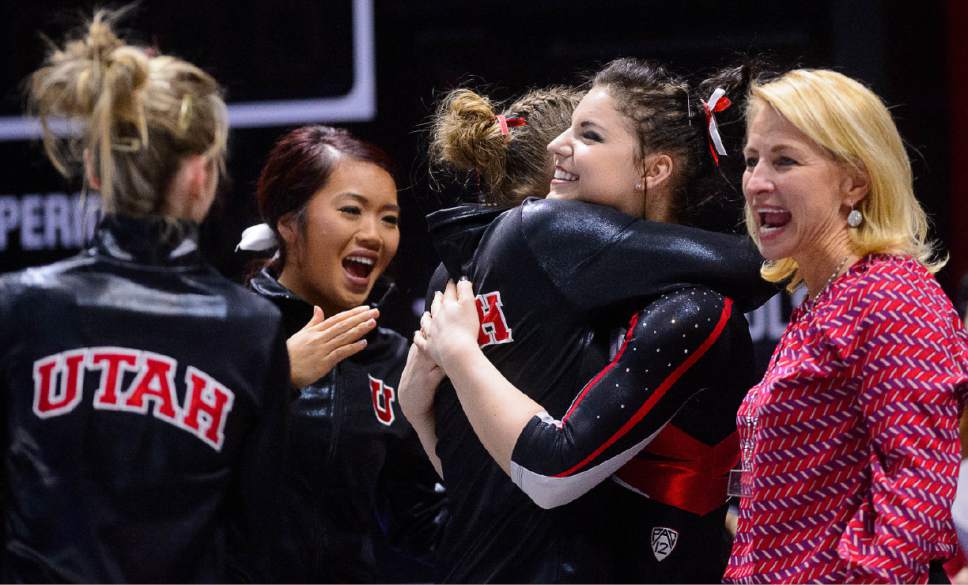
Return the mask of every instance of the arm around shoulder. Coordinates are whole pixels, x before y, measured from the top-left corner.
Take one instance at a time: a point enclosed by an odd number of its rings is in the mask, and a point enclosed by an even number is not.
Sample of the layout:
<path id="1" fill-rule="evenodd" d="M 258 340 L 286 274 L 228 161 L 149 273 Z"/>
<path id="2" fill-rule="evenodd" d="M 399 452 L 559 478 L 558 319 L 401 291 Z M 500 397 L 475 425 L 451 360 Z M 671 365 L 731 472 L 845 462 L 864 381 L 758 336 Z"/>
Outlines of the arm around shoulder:
<path id="1" fill-rule="evenodd" d="M 720 371 L 729 358 L 730 332 L 728 325 L 734 310 L 730 300 L 705 289 L 684 289 L 656 299 L 631 318 L 623 344 L 613 360 L 579 392 L 567 413 L 558 421 L 545 413 L 531 418 L 515 444 L 512 459 L 512 480 L 539 505 L 546 508 L 566 504 L 588 491 L 623 466 L 654 438 L 688 400 L 707 387 L 712 372 Z"/>

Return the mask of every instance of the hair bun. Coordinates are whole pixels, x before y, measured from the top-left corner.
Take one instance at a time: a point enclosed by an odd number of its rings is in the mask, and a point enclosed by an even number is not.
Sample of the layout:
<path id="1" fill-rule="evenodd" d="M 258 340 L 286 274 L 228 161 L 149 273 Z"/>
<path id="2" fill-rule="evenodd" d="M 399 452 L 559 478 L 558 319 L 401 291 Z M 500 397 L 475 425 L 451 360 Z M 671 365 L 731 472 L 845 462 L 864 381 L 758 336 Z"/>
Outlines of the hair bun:
<path id="1" fill-rule="evenodd" d="M 90 23 L 85 38 L 79 42 L 87 53 L 86 57 L 96 62 L 110 63 L 111 54 L 117 49 L 123 47 L 124 43 L 113 31 L 111 27 L 111 21 L 104 11 L 97 11 Z M 67 48 L 70 53 L 73 43 L 69 43 Z"/>
<path id="2" fill-rule="evenodd" d="M 447 94 L 438 107 L 432 131 L 431 154 L 435 163 L 448 165 L 461 171 L 476 171 L 486 183 L 492 184 L 503 174 L 507 143 L 496 122 L 496 111 L 490 100 L 469 89 L 458 89 Z"/>
<path id="3" fill-rule="evenodd" d="M 98 10 L 78 34 L 52 49 L 41 67 L 32 74 L 28 93 L 29 111 L 40 118 L 45 150 L 54 166 L 66 176 L 79 168 L 85 152 L 91 152 L 94 164 L 90 171 L 99 181 L 103 209 L 139 216 L 158 213 L 178 160 L 190 153 L 211 157 L 221 170 L 228 126 L 226 108 L 214 79 L 196 66 L 176 58 L 151 54 L 144 48 L 127 44 L 113 30 L 114 23 L 131 9 L 118 11 Z M 59 136 L 50 126 L 51 118 L 64 118 L 80 121 L 84 132 Z"/>
<path id="4" fill-rule="evenodd" d="M 149 76 L 149 57 L 142 49 L 130 46 L 122 46 L 111 51 L 106 62 L 109 73 L 109 77 L 115 85 L 115 91 L 126 89 L 131 93 L 138 91 L 146 84 Z"/>
<path id="5" fill-rule="evenodd" d="M 40 115 L 51 115 L 71 118 L 91 116 L 100 99 L 107 93 L 123 104 L 124 118 L 134 119 L 138 117 L 132 112 L 134 94 L 146 84 L 149 76 L 149 58 L 142 49 L 126 45 L 112 30 L 112 23 L 121 13 L 113 14 L 99 9 L 88 24 L 84 36 L 68 42 L 49 56 L 46 66 L 35 72 L 32 78 L 31 92 Z"/>

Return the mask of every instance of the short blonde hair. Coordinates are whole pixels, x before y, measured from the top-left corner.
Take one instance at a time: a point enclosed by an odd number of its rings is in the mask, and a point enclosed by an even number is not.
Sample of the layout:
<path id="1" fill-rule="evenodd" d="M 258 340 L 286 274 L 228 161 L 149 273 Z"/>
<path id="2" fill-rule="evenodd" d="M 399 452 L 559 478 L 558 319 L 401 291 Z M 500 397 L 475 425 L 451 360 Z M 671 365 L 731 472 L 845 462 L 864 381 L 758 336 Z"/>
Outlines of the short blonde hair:
<path id="1" fill-rule="evenodd" d="M 880 98 L 864 85 L 840 73 L 829 70 L 796 69 L 768 82 L 753 84 L 747 110 L 747 124 L 751 123 L 758 108 L 769 106 L 809 138 L 826 150 L 833 159 L 865 174 L 871 184 L 868 193 L 855 207 L 863 213 L 864 220 L 861 225 L 848 231 L 852 252 L 861 257 L 874 253 L 902 254 L 914 257 L 931 272 L 937 272 L 947 259 L 934 259 L 934 245 L 927 239 L 928 221 L 926 214 L 914 194 L 911 164 L 896 126 L 887 108 Z M 788 289 L 792 291 L 803 281 L 797 263 L 791 258 L 765 262 L 760 274 L 771 283 L 789 279 Z M 754 219 L 747 204 L 746 221 L 750 235 L 757 241 Z"/>
<path id="2" fill-rule="evenodd" d="M 219 86 L 211 76 L 186 61 L 127 44 L 112 31 L 112 24 L 124 13 L 98 10 L 79 38 L 68 39 L 62 47 L 53 47 L 43 66 L 31 75 L 28 95 L 30 110 L 39 116 L 44 132 L 44 143 L 48 156 L 57 169 L 67 176 L 73 165 L 81 161 L 84 149 L 90 153 L 101 186 L 102 206 L 108 211 L 140 216 L 160 214 L 166 205 L 165 197 L 182 157 L 202 155 L 214 161 L 223 173 L 228 129 L 228 116 Z M 62 138 L 55 135 L 48 124 L 51 117 L 80 121 L 81 135 Z"/>

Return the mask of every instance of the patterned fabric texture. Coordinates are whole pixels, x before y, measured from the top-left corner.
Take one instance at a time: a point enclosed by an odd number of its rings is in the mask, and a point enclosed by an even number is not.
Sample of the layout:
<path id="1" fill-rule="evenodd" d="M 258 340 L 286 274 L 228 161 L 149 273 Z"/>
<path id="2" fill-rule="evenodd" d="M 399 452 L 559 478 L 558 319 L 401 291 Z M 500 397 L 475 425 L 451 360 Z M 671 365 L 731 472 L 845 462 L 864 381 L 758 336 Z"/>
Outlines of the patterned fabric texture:
<path id="1" fill-rule="evenodd" d="M 796 308 L 762 381 L 750 391 L 737 414 L 747 496 L 741 499 L 738 529 L 725 579 L 732 582 L 927 582 L 929 560 L 947 558 L 955 552 L 956 541 L 950 510 L 955 492 L 959 461 L 958 419 L 968 386 L 968 338 L 951 304 L 933 277 L 911 257 L 871 255 L 856 263 L 815 298 Z"/>

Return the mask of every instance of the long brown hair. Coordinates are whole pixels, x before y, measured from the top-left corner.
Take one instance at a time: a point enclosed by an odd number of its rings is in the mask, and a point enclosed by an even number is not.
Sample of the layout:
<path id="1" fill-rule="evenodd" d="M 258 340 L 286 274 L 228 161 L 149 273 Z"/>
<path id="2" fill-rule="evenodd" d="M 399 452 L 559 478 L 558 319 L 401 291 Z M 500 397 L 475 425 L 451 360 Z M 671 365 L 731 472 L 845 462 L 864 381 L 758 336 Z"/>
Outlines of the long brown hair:
<path id="1" fill-rule="evenodd" d="M 628 119 L 638 140 L 637 160 L 652 152 L 665 152 L 676 162 L 673 186 L 672 214 L 677 222 L 720 231 L 736 231 L 741 225 L 742 196 L 739 187 L 743 170 L 741 151 L 745 133 L 742 117 L 754 68 L 746 65 L 725 69 L 698 83 L 692 83 L 687 79 L 654 62 L 632 58 L 622 58 L 611 61 L 593 77 L 592 86 L 605 88 L 613 98 L 619 111 Z M 710 151 L 708 127 L 703 104 L 716 87 L 724 87 L 734 106 L 717 115 L 720 131 L 728 156 L 719 157 L 718 165 Z"/>

